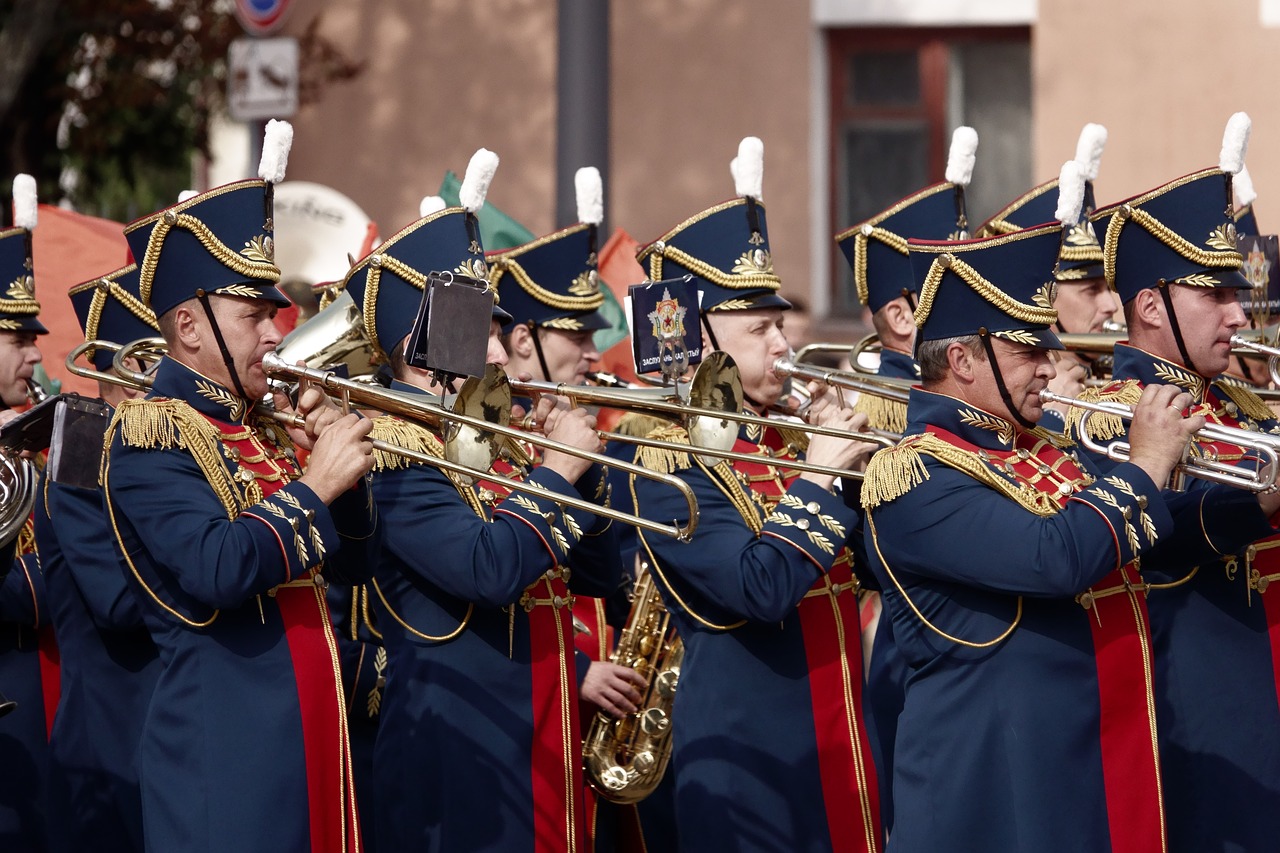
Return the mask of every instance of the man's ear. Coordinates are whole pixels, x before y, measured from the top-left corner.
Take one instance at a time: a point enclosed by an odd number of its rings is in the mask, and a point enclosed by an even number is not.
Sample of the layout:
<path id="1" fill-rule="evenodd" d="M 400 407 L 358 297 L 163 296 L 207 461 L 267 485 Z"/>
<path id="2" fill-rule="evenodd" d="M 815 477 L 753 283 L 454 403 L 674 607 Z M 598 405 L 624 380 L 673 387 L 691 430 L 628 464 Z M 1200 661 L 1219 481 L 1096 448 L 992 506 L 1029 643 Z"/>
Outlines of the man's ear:
<path id="1" fill-rule="evenodd" d="M 1163 300 L 1159 297 L 1155 288 L 1148 288 L 1138 292 L 1133 301 L 1132 316 L 1143 325 L 1152 328 L 1161 328 L 1167 323 L 1163 308 Z"/>
<path id="2" fill-rule="evenodd" d="M 975 376 L 975 366 L 976 358 L 970 348 L 959 342 L 952 342 L 946 350 L 947 361 L 949 369 L 956 381 L 962 383 L 969 383 L 973 381 Z"/>
<path id="3" fill-rule="evenodd" d="M 181 305 L 174 309 L 173 326 L 175 337 L 186 349 L 194 351 L 199 349 L 203 336 L 203 327 L 198 321 L 195 313 L 189 305 Z"/>
<path id="4" fill-rule="evenodd" d="M 905 298 L 896 298 L 885 305 L 885 318 L 891 331 L 897 336 L 903 338 L 909 338 L 916 332 L 914 313 L 910 308 Z"/>
<path id="5" fill-rule="evenodd" d="M 533 332 L 527 324 L 515 324 L 509 334 L 508 345 L 510 355 L 525 359 L 532 358 L 534 354 Z"/>

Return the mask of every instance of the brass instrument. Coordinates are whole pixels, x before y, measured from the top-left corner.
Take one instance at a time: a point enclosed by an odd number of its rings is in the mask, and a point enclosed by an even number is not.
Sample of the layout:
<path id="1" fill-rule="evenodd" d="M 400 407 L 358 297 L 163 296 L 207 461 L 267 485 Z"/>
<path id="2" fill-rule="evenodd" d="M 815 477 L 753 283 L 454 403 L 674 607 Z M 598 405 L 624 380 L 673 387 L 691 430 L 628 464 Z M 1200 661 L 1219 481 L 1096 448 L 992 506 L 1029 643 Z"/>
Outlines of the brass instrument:
<path id="1" fill-rule="evenodd" d="M 792 470 L 813 472 L 840 477 L 860 478 L 861 472 L 788 459 L 774 461 L 764 457 L 732 451 L 738 435 L 737 422 L 778 427 L 778 420 L 743 412 L 743 394 L 736 366 L 727 352 L 711 352 L 699 366 L 691 382 L 674 387 L 647 389 L 609 389 L 544 382 L 511 381 L 512 391 L 523 396 L 550 394 L 565 397 L 577 404 L 602 406 L 651 414 L 679 421 L 688 432 L 691 444 L 687 450 L 699 456 L 782 466 Z M 786 425 L 789 429 L 871 443 L 884 447 L 892 446 L 897 439 L 871 433 L 858 433 L 831 427 L 795 423 Z M 671 449 L 672 443 L 648 438 L 601 431 L 601 439 L 639 446 Z"/>
<path id="2" fill-rule="evenodd" d="M 846 354 L 851 366 L 851 372 L 862 375 L 877 376 L 875 371 L 861 364 L 861 357 L 865 352 L 879 354 L 881 347 L 878 335 L 874 332 L 865 336 L 852 344 L 844 344 L 825 342 L 811 343 L 796 351 L 791 361 L 798 365 L 807 363 L 809 355 L 816 353 L 837 353 Z"/>
<path id="3" fill-rule="evenodd" d="M 677 636 L 647 564 L 642 562 L 631 598 L 631 610 L 610 660 L 614 663 L 632 668 L 645 678 L 647 686 L 637 712 L 618 719 L 601 710 L 593 717 L 584 738 L 584 770 L 587 781 L 602 797 L 616 803 L 635 803 L 651 794 L 661 780 L 671 755 L 672 716 L 671 710 L 679 679 L 684 650 L 682 640 Z"/>
<path id="4" fill-rule="evenodd" d="M 1262 463 L 1257 471 L 1223 462 L 1207 455 L 1185 456 L 1175 468 L 1175 474 L 1189 476 L 1259 493 L 1271 492 L 1276 488 L 1277 476 L 1280 472 L 1280 438 L 1254 431 L 1214 424 L 1207 424 L 1194 434 L 1198 439 L 1211 442 L 1216 441 L 1236 445 L 1258 454 Z M 1129 461 L 1130 444 L 1119 440 L 1101 444 L 1090 436 L 1087 420 L 1095 413 L 1114 415 L 1127 420 L 1132 420 L 1134 410 L 1129 405 L 1113 402 L 1090 402 L 1055 394 L 1045 389 L 1038 394 L 1043 402 L 1067 405 L 1084 410 L 1078 429 L 1081 442 L 1086 449 L 1120 462 Z"/>
<path id="5" fill-rule="evenodd" d="M 642 529 L 688 541 L 696 529 L 699 511 L 691 488 L 683 480 L 540 436 L 534 436 L 506 424 L 510 411 L 510 387 L 500 366 L 489 364 L 484 379 L 473 377 L 465 382 L 453 410 L 429 401 L 416 394 L 405 394 L 339 377 L 332 372 L 290 364 L 276 353 L 268 353 L 262 360 L 263 371 L 270 377 L 310 381 L 325 391 L 340 398 L 345 409 L 352 403 L 439 428 L 447 444 L 445 460 L 374 439 L 374 448 L 470 478 L 499 482 L 511 490 L 549 497 L 561 505 L 580 509 Z M 668 485 L 680 492 L 688 507 L 688 521 L 682 526 L 675 522 L 665 525 L 588 501 L 494 474 L 488 470 L 500 450 L 494 436 L 502 436 L 585 459 Z M 295 416 L 279 415 L 287 423 L 296 423 Z"/>
<path id="6" fill-rule="evenodd" d="M 798 354 L 795 362 L 784 359 L 776 360 L 772 368 L 776 374 L 800 379 L 807 382 L 816 381 L 834 387 L 882 397 L 905 405 L 908 401 L 910 388 L 917 383 L 912 380 L 881 376 L 850 371 L 833 370 L 800 364 Z"/>
<path id="7" fill-rule="evenodd" d="M 1254 336 L 1246 337 L 1238 333 L 1231 337 L 1230 341 L 1234 348 L 1243 348 L 1256 357 L 1266 357 L 1271 381 L 1280 387 L 1280 348 L 1263 343 L 1261 339 Z M 1254 391 L 1271 389 L 1249 389 Z"/>

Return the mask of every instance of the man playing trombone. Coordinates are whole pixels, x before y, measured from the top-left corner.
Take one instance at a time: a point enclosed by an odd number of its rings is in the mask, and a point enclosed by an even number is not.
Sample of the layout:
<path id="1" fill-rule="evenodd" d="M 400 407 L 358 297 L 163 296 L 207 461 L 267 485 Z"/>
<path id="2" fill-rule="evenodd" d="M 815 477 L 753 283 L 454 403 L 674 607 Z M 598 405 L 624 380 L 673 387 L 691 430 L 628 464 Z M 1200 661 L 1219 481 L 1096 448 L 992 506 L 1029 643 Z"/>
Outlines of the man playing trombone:
<path id="1" fill-rule="evenodd" d="M 1144 561 L 1155 656 L 1156 713 L 1171 851 L 1270 849 L 1280 835 L 1280 668 L 1280 593 L 1268 587 L 1280 576 L 1280 539 L 1266 518 L 1277 510 L 1276 495 L 1264 495 L 1259 504 L 1235 488 L 1195 483 L 1177 500 L 1190 505 L 1189 525 L 1201 541 L 1189 548 L 1163 547 Z M 1280 427 L 1260 398 L 1240 386 L 1215 379 L 1229 364 L 1232 335 L 1247 322 L 1237 297 L 1250 283 L 1241 275 L 1231 206 L 1231 175 L 1243 164 L 1243 141 L 1237 138 L 1232 152 L 1230 124 L 1219 169 L 1203 170 L 1097 212 L 1094 227 L 1102 235 L 1107 277 L 1123 302 L 1130 339 L 1115 348 L 1113 383 L 1086 397 L 1129 405 L 1153 383 L 1173 383 L 1189 395 L 1189 412 L 1214 424 L 1245 428 L 1264 441 Z M 1258 466 L 1248 446 L 1200 439 L 1194 446 L 1195 455 L 1243 466 Z M 1086 437 L 1102 443 L 1125 437 L 1126 428 L 1118 417 L 1089 416 Z"/>
<path id="2" fill-rule="evenodd" d="M 639 458 L 652 467 L 673 471 L 695 489 L 703 519 L 692 542 L 681 543 L 641 533 L 641 553 L 650 563 L 686 649 L 672 714 L 677 828 L 681 850 L 763 849 L 877 851 L 882 845 L 877 783 L 862 706 L 860 626 L 851 546 L 857 537 L 858 514 L 833 493 L 834 475 L 792 470 L 802 457 L 803 432 L 744 423 L 734 448 L 742 457 L 732 462 L 699 455 L 695 446 L 640 451 Z M 733 356 L 749 409 L 759 414 L 778 398 L 784 382 L 772 367 L 789 349 L 781 329 L 785 302 L 769 251 L 764 207 L 761 203 L 762 145 L 749 137 L 733 166 L 739 197 L 699 213 L 639 252 L 652 280 L 692 274 L 701 292 L 705 344 Z M 871 451 L 868 443 L 819 434 L 808 444 L 807 461 L 847 470 Z M 652 518 L 680 518 L 687 512 L 664 491 L 635 478 L 631 487 L 639 514 Z M 813 419 L 851 431 L 863 429 L 867 420 L 825 395 L 812 404 Z M 673 426 L 650 436 L 688 443 L 684 429 Z"/>
<path id="3" fill-rule="evenodd" d="M 125 234 L 138 265 L 140 299 L 155 312 L 168 348 L 146 399 L 122 401 L 108 431 L 101 480 L 115 543 L 143 604 L 143 615 L 163 663 L 137 749 L 147 851 L 222 851 L 240 849 L 355 851 L 359 845 L 340 673 L 324 592 L 326 582 L 361 582 L 371 566 L 381 537 L 367 483 L 371 449 L 365 438 L 371 425 L 354 414 L 343 416 L 316 388 L 303 391 L 297 410 L 307 427 L 289 434 L 259 412 L 267 384 L 261 361 L 280 341 L 272 317 L 288 301 L 275 286 L 281 274 L 273 259 L 271 187 L 282 178 L 291 130 L 275 121 L 269 125 L 259 180 L 248 180 L 213 189 L 129 225 Z M 311 449 L 305 474 L 296 464 L 294 442 Z"/>
<path id="4" fill-rule="evenodd" d="M 1153 545 L 1175 534 L 1159 490 L 1201 419 L 1180 417 L 1188 397 L 1172 387 L 1148 388 L 1135 418 L 1133 460 L 1104 481 L 1037 424 L 1043 411 L 1038 394 L 1055 375 L 1048 351 L 1056 346 L 1051 278 L 1062 228 L 1048 226 L 965 243 L 910 242 L 911 259 L 921 291 L 917 320 L 923 387 L 911 390 L 907 435 L 899 445 L 874 456 L 862 487 L 867 551 L 909 671 L 893 771 L 895 818 L 889 851 L 1113 851 L 1161 852 L 1164 838 L 1150 701 L 1150 653 L 1136 562 Z"/>
<path id="5" fill-rule="evenodd" d="M 577 497 L 603 507 L 607 500 L 603 469 L 580 456 L 549 449 L 533 471 L 519 470 L 521 451 L 508 443 L 513 458 L 466 477 L 381 449 L 375 458 L 375 496 L 388 536 L 371 587 L 388 656 L 388 674 L 374 759 L 374 813 L 382 849 L 431 851 L 540 849 L 584 850 L 581 757 L 572 620 L 573 591 L 602 596 L 613 589 L 619 567 L 614 524 L 596 514 L 563 506 L 560 497 Z M 429 271 L 446 270 L 484 280 L 488 276 L 474 212 L 481 207 L 497 158 L 482 149 L 473 159 L 460 190 L 463 206 L 430 211 L 354 265 L 344 284 L 359 305 L 376 354 L 392 366 L 392 389 L 428 404 L 432 375 L 407 363 L 404 349 Z M 586 452 L 599 448 L 593 417 L 543 396 L 529 413 L 545 436 Z M 444 458 L 447 428 L 387 414 L 376 421 L 373 437 L 433 457 Z M 511 317 L 495 306 L 488 341 L 490 367 L 507 361 L 498 336 Z M 511 478 L 539 488 L 529 493 L 508 491 Z"/>

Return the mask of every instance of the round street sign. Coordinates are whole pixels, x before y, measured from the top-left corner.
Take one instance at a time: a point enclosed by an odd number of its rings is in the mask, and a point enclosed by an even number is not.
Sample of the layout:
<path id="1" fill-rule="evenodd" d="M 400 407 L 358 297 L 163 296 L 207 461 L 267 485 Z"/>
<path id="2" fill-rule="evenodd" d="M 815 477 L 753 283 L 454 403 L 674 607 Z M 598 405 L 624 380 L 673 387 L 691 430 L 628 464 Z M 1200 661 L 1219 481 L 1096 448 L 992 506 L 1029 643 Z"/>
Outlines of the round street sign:
<path id="1" fill-rule="evenodd" d="M 256 36 L 268 36 L 280 28 L 286 10 L 289 5 L 289 0 L 235 0 L 235 15 L 247 33 Z"/>

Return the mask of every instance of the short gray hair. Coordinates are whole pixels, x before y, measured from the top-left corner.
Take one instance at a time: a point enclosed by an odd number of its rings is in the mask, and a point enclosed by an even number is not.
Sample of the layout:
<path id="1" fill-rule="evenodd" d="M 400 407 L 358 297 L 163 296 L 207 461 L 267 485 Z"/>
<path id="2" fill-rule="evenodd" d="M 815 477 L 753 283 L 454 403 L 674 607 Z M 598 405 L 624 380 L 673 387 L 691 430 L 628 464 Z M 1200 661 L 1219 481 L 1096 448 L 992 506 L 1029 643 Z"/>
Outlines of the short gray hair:
<path id="1" fill-rule="evenodd" d="M 980 336 L 975 334 L 940 339 L 921 341 L 918 347 L 917 360 L 923 382 L 936 382 L 944 379 L 948 367 L 947 350 L 953 343 L 958 343 L 966 347 L 973 356 L 980 359 L 985 357 Z"/>

